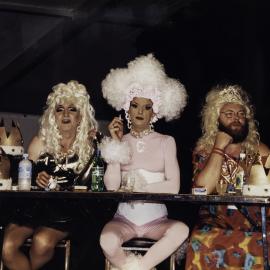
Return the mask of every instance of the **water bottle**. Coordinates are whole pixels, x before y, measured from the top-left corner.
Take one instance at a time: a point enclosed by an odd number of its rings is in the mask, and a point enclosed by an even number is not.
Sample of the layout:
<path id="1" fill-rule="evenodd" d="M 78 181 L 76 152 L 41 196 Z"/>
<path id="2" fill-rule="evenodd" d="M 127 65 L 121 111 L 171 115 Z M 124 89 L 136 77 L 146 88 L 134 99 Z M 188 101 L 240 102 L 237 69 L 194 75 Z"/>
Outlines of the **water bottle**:
<path id="1" fill-rule="evenodd" d="M 26 152 L 24 155 L 23 153 L 23 158 L 19 163 L 18 183 L 19 190 L 23 190 L 27 191 L 31 190 L 31 186 L 32 170 L 32 164 L 30 160 L 28 159 L 28 155 Z"/>
<path id="2" fill-rule="evenodd" d="M 104 187 L 103 176 L 104 178 L 104 163 L 101 157 L 100 151 L 101 150 L 97 149 L 96 155 L 93 160 L 93 165 L 91 175 L 91 190 L 95 192 L 98 192 L 103 191 Z"/>

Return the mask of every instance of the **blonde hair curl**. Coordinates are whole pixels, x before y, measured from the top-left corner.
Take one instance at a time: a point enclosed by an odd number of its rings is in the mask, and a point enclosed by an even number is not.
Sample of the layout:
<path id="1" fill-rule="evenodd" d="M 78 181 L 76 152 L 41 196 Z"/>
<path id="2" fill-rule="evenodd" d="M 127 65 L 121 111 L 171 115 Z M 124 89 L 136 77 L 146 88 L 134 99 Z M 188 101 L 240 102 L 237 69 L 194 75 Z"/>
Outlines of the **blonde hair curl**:
<path id="1" fill-rule="evenodd" d="M 53 91 L 47 97 L 46 108 L 40 120 L 41 125 L 40 127 L 39 136 L 44 143 L 44 152 L 51 154 L 57 159 L 60 157 L 61 149 L 60 143 L 61 135 L 57 127 L 55 116 L 55 109 L 57 105 L 68 100 L 72 102 L 75 107 L 79 110 L 81 116 L 81 120 L 77 130 L 76 138 L 70 150 L 78 155 L 79 161 L 79 165 L 78 170 L 81 171 L 89 159 L 93 151 L 93 147 L 92 143 L 89 139 L 90 130 L 97 129 L 98 125 L 94 116 L 95 112 L 90 103 L 90 97 L 84 85 L 76 81 L 72 80 L 67 83 L 59 83 L 52 88 Z"/>

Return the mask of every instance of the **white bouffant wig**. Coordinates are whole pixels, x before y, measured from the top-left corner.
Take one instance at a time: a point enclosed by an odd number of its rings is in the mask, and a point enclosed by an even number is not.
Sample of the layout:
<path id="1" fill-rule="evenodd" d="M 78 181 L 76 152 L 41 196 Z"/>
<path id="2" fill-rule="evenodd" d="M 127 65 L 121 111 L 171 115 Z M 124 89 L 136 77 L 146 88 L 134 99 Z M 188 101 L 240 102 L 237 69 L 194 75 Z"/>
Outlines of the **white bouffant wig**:
<path id="1" fill-rule="evenodd" d="M 205 149 L 208 153 L 212 150 L 218 130 L 219 120 L 220 111 L 226 103 L 234 103 L 242 105 L 244 107 L 246 114 L 246 118 L 248 122 L 249 130 L 248 136 L 242 144 L 248 153 L 253 153 L 258 151 L 259 140 L 259 136 L 254 118 L 254 111 L 247 94 L 239 85 L 230 85 L 220 86 L 218 85 L 209 92 L 206 97 L 206 101 L 201 114 L 202 118 L 202 136 L 199 140 L 197 144 L 197 149 Z"/>
<path id="2" fill-rule="evenodd" d="M 166 75 L 163 65 L 151 54 L 146 55 L 148 56 L 141 56 L 128 63 L 128 68 L 120 68 L 112 69 L 110 72 L 102 82 L 102 90 L 104 98 L 107 99 L 108 103 L 118 111 L 123 109 L 127 112 L 130 106 L 130 103 L 134 97 L 141 97 L 151 99 L 153 103 L 153 110 L 155 114 L 154 122 L 159 118 L 163 118 L 167 121 L 178 118 L 179 117 L 187 102 L 187 94 L 185 88 L 178 80 L 170 78 Z"/>
<path id="3" fill-rule="evenodd" d="M 89 138 L 89 134 L 93 129 L 97 129 L 98 126 L 94 116 L 94 110 L 90 103 L 90 98 L 84 85 L 79 83 L 76 81 L 69 81 L 67 84 L 63 83 L 59 83 L 52 88 L 53 91 L 48 96 L 46 104 L 46 108 L 40 120 L 41 124 L 40 128 L 39 135 L 43 142 L 45 147 L 44 152 L 52 154 L 57 159 L 61 157 L 61 148 L 60 143 L 61 135 L 56 124 L 55 113 L 56 106 L 66 101 L 72 102 L 73 104 L 80 113 L 81 117 L 80 125 L 78 126 L 75 140 L 70 150 L 78 155 L 79 161 L 79 170 L 82 169 L 89 159 L 93 151 L 93 145 Z"/>

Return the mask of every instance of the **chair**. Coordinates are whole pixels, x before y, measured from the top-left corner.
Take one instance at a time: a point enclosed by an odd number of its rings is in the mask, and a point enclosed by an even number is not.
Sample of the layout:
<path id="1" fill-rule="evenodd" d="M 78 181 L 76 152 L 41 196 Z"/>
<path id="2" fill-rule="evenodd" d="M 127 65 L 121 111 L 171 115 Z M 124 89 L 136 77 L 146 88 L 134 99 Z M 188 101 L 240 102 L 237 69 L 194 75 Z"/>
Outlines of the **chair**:
<path id="1" fill-rule="evenodd" d="M 65 248 L 65 253 L 64 268 L 65 270 L 69 270 L 70 257 L 70 253 L 71 243 L 69 239 L 62 239 L 56 246 L 56 248 Z M 32 238 L 28 238 L 25 242 L 23 246 L 26 247 L 31 247 L 32 243 Z M 1 260 L 0 269 L 0 270 L 4 270 L 3 262 Z"/>
<path id="2" fill-rule="evenodd" d="M 135 252 L 146 252 L 152 245 L 156 243 L 156 241 L 154 240 L 149 239 L 145 238 L 134 238 L 124 243 L 123 244 L 122 246 L 125 251 L 130 252 L 128 251 Z M 170 264 L 169 270 L 175 270 L 175 253 L 172 253 L 170 257 L 170 261 L 169 266 Z M 106 257 L 105 262 L 105 270 L 110 270 L 110 267 L 111 265 L 109 261 Z"/>

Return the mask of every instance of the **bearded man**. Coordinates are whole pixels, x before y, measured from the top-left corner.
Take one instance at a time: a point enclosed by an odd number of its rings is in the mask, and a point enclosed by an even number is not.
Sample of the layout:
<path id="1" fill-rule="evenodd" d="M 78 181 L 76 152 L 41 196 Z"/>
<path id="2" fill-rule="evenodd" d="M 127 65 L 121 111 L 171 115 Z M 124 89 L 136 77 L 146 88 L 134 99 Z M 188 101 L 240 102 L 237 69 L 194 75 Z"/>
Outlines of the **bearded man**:
<path id="1" fill-rule="evenodd" d="M 253 108 L 246 93 L 237 84 L 228 86 L 217 86 L 208 93 L 202 112 L 202 136 L 198 141 L 193 154 L 194 175 L 193 180 L 193 185 L 206 187 L 208 195 L 216 192 L 221 183 L 227 188 L 227 192 L 235 193 L 240 188 L 238 184 L 247 181 L 252 164 L 263 164 L 270 152 L 269 148 L 259 141 L 259 135 L 255 124 Z M 194 229 L 191 236 L 191 243 L 188 249 L 186 263 L 186 269 L 231 269 L 263 269 L 263 256 L 261 240 L 261 232 L 257 231 L 247 219 L 247 215 L 258 224 L 260 223 L 260 208 L 252 206 L 244 207 L 239 211 L 235 206 L 219 205 L 203 205 L 199 212 L 199 222 Z"/>

